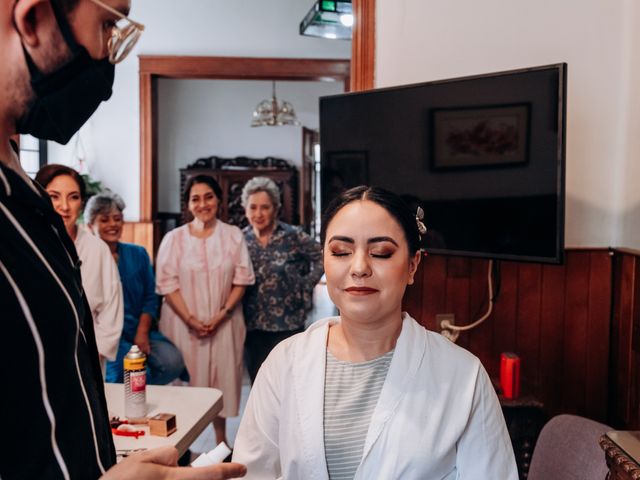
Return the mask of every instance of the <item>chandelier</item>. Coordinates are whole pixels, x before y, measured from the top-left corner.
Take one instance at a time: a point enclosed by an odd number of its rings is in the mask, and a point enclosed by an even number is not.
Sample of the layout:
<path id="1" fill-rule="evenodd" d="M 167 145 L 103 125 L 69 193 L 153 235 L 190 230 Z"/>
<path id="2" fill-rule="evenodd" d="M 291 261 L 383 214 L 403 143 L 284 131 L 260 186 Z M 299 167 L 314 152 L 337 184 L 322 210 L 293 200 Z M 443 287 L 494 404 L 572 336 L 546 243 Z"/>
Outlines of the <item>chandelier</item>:
<path id="1" fill-rule="evenodd" d="M 253 113 L 251 127 L 266 126 L 301 125 L 297 118 L 293 106 L 290 102 L 284 101 L 279 103 L 276 96 L 275 81 L 272 81 L 272 95 L 271 99 L 266 99 L 260 102 L 256 107 Z"/>

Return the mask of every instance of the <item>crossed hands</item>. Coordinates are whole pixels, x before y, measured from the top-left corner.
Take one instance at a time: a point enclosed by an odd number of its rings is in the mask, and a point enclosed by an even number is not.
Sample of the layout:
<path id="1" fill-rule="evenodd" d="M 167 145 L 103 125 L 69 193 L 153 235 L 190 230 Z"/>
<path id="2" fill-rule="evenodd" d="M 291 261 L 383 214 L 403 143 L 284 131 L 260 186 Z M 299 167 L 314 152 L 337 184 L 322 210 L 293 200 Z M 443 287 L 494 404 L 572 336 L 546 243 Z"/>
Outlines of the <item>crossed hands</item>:
<path id="1" fill-rule="evenodd" d="M 219 480 L 243 477 L 246 473 L 246 466 L 236 463 L 224 463 L 203 467 L 177 467 L 178 451 L 173 447 L 160 447 L 131 455 L 112 467 L 100 479 L 105 480 L 181 480 L 185 479 L 202 480 Z"/>
<path id="2" fill-rule="evenodd" d="M 202 338 L 213 335 L 222 322 L 227 319 L 228 313 L 227 309 L 223 309 L 213 316 L 209 323 L 205 323 L 199 320 L 193 315 L 189 316 L 186 322 L 189 328 L 195 333 L 197 337 Z"/>

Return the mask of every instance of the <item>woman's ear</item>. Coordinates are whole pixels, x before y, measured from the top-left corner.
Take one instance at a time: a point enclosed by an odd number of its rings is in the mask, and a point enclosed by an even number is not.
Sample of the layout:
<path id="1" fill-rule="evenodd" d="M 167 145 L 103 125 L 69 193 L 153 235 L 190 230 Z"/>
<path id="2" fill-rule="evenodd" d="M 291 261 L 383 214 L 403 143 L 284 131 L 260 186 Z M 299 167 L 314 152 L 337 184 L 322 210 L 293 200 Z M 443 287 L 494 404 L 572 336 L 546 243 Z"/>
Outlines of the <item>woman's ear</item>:
<path id="1" fill-rule="evenodd" d="M 414 256 L 410 258 L 409 265 L 409 276 L 408 285 L 412 285 L 414 282 L 414 277 L 420 263 L 422 256 L 422 251 L 418 250 L 414 255 Z"/>

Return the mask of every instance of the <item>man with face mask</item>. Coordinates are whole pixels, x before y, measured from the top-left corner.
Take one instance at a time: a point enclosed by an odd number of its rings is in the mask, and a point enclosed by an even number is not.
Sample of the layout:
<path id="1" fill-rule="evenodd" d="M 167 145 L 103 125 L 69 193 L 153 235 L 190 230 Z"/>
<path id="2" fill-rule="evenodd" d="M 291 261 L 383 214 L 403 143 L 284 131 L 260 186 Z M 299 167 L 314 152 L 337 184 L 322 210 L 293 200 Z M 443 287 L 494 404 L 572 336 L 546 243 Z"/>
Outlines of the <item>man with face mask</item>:
<path id="1" fill-rule="evenodd" d="M 144 27 L 128 18 L 129 0 L 0 0 L 0 180 L 0 376 L 4 384 L 0 398 L 4 444 L 0 459 L 0 479 L 80 478 L 201 478 L 222 479 L 242 476 L 246 469 L 237 463 L 199 468 L 176 468 L 177 453 L 176 449 L 158 449 L 129 457 L 116 465 L 91 316 L 81 285 L 78 256 L 59 216 L 54 212 L 48 195 L 24 174 L 10 139 L 15 133 L 28 133 L 40 138 L 66 143 L 103 101 L 111 96 L 115 65 L 128 54 Z"/>

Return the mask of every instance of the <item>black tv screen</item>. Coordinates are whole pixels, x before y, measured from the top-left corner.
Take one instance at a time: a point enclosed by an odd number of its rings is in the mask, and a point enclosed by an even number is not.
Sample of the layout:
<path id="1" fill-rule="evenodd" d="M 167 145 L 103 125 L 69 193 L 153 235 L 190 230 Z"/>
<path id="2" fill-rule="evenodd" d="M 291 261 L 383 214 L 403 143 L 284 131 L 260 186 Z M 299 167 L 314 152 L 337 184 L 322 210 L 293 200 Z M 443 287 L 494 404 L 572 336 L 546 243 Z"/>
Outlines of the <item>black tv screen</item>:
<path id="1" fill-rule="evenodd" d="M 428 231 L 423 240 L 423 248 L 430 253 L 561 264 L 564 250 L 564 186 L 565 156 L 566 63 L 540 67 L 324 97 L 320 98 L 321 198 L 322 209 L 342 190 L 362 184 L 381 186 L 402 195 L 412 208 L 422 206 Z"/>

